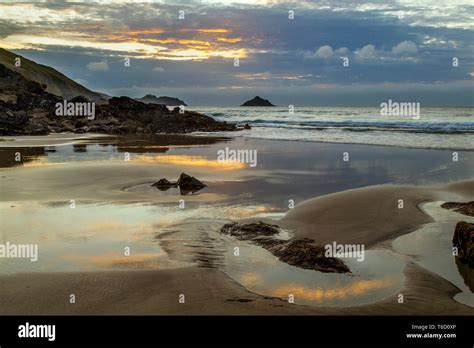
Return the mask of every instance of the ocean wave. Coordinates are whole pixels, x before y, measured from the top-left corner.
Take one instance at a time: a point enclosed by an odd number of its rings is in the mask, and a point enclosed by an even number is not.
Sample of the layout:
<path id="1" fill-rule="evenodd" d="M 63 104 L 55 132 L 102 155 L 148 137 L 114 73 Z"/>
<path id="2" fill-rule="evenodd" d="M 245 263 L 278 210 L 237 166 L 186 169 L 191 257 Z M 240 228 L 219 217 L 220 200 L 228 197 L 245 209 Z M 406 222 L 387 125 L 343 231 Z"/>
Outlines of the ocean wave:
<path id="1" fill-rule="evenodd" d="M 474 122 L 452 123 L 454 122 L 435 122 L 437 123 L 421 122 L 412 123 L 406 122 L 371 122 L 349 121 L 309 121 L 307 122 L 257 119 L 251 121 L 249 120 L 245 122 L 258 127 L 300 129 L 310 129 L 321 130 L 338 129 L 344 131 L 360 132 L 369 131 L 391 131 L 415 133 L 446 134 L 463 134 L 474 133 Z"/>
<path id="2" fill-rule="evenodd" d="M 264 139 L 296 141 L 308 141 L 396 146 L 420 148 L 464 150 L 473 151 L 474 147 L 473 137 L 474 129 L 474 108 L 424 108 L 420 120 L 401 116 L 381 116 L 379 108 L 355 108 L 343 107 L 331 108 L 309 107 L 297 108 L 294 114 L 289 115 L 287 108 L 272 109 L 268 108 L 262 109 L 228 108 L 203 108 L 199 110 L 221 121 L 251 124 L 252 130 L 235 133 L 230 136 Z"/>

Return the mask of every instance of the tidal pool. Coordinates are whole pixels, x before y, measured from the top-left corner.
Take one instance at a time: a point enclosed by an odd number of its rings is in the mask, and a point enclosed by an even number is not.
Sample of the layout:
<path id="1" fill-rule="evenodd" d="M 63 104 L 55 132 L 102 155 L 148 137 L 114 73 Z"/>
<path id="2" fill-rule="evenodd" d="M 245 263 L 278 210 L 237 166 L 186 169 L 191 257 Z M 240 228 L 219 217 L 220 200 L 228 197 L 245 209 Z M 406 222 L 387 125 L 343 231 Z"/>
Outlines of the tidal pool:
<path id="1" fill-rule="evenodd" d="M 427 224 L 418 230 L 409 234 L 398 237 L 393 243 L 393 247 L 396 252 L 414 256 L 415 261 L 421 266 L 439 275 L 457 286 L 462 291 L 453 298 L 459 302 L 474 307 L 474 286 L 472 285 L 474 281 L 474 269 L 457 262 L 453 254 L 452 240 L 456 223 L 460 221 L 464 221 L 474 223 L 474 218 L 451 211 L 440 207 L 443 202 L 431 202 L 423 205 L 422 209 L 434 218 L 435 222 Z"/>
<path id="2" fill-rule="evenodd" d="M 404 262 L 399 256 L 387 250 L 373 250 L 365 251 L 365 261 L 360 262 L 353 258 L 342 258 L 352 272 L 346 274 L 334 273 L 325 273 L 300 268 L 286 264 L 263 248 L 238 241 L 229 239 L 229 243 L 234 246 L 226 254 L 225 272 L 252 292 L 267 296 L 273 296 L 288 300 L 291 294 L 294 299 L 294 303 L 316 306 L 347 306 L 364 304 L 378 301 L 396 293 L 402 287 L 404 278 L 403 272 Z M 236 245 L 239 249 L 239 255 L 235 256 L 234 249 Z"/>

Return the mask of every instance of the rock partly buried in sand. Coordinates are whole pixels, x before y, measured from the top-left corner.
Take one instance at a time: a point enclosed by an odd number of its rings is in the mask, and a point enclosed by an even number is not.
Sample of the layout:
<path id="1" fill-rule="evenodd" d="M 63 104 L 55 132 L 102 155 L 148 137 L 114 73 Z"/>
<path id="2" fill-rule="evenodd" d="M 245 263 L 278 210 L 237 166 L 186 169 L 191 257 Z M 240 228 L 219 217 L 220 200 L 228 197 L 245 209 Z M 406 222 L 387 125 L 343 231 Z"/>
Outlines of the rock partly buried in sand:
<path id="1" fill-rule="evenodd" d="M 325 256 L 325 250 L 324 246 L 314 244 L 314 241 L 308 238 L 305 238 L 297 240 L 292 240 L 285 243 L 280 242 L 266 249 L 279 258 L 279 260 L 291 265 L 306 269 L 314 270 L 327 273 L 345 273 L 350 272 L 349 268 L 345 265 L 343 261 L 337 258 Z"/>
<path id="2" fill-rule="evenodd" d="M 276 225 L 269 224 L 262 222 L 250 223 L 246 224 L 233 222 L 226 224 L 221 228 L 220 232 L 227 235 L 230 235 L 240 240 L 248 240 L 264 248 L 277 257 L 283 262 L 296 267 L 330 273 L 346 273 L 350 271 L 343 261 L 339 259 L 325 256 L 325 249 L 323 246 L 314 244 L 313 240 L 307 238 L 296 240 L 289 240 L 275 239 L 274 237 L 280 233 L 280 228 Z"/>
<path id="3" fill-rule="evenodd" d="M 171 182 L 165 178 L 159 180 L 151 185 L 152 186 L 157 187 L 160 191 L 165 191 L 172 187 L 179 187 L 181 195 L 185 195 L 189 193 L 193 193 L 198 191 L 207 186 L 196 178 L 184 173 L 181 173 L 180 177 L 177 182 Z"/>
<path id="4" fill-rule="evenodd" d="M 455 230 L 452 243 L 453 243 L 453 246 L 457 248 L 458 255 L 458 259 L 462 262 L 467 263 L 470 267 L 474 267 L 474 224 L 469 223 L 462 221 L 456 224 Z"/>
<path id="5" fill-rule="evenodd" d="M 177 182 L 177 184 L 180 188 L 182 190 L 187 191 L 194 192 L 203 188 L 207 186 L 199 180 L 194 177 L 184 173 L 183 172 Z"/>
<path id="6" fill-rule="evenodd" d="M 453 210 L 464 215 L 470 216 L 474 216 L 474 201 L 470 201 L 470 202 L 463 203 L 459 202 L 447 202 L 441 205 L 441 207 L 449 210 Z"/>
<path id="7" fill-rule="evenodd" d="M 240 240 L 249 240 L 261 236 L 274 236 L 280 232 L 278 226 L 265 223 L 261 222 L 244 224 L 233 222 L 224 225 L 221 229 L 221 233 L 230 235 L 235 237 Z"/>

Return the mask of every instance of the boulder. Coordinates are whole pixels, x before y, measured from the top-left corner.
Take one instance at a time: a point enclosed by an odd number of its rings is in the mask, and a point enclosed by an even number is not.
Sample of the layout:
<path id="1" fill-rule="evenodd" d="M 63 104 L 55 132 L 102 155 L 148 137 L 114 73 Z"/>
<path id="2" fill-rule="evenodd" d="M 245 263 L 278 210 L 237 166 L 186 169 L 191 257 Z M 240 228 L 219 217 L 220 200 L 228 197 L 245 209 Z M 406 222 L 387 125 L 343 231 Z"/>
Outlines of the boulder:
<path id="1" fill-rule="evenodd" d="M 203 188 L 207 186 L 199 180 L 192 176 L 182 173 L 179 178 L 177 182 L 177 185 L 183 190 L 190 190 L 188 191 L 198 190 Z"/>
<path id="2" fill-rule="evenodd" d="M 160 189 L 160 188 L 164 188 L 168 189 L 172 187 L 177 187 L 177 183 L 173 183 L 166 179 L 167 178 L 163 178 L 158 181 L 150 185 L 156 187 Z"/>
<path id="3" fill-rule="evenodd" d="M 325 250 L 324 246 L 314 244 L 314 241 L 308 238 L 303 239 L 295 240 L 291 240 L 286 243 L 279 243 L 274 246 L 269 247 L 268 250 L 278 257 L 280 261 L 284 262 L 290 265 L 296 266 L 304 269 L 308 269 L 328 273 L 346 273 L 351 271 L 349 269 L 341 259 L 325 256 Z"/>
<path id="4" fill-rule="evenodd" d="M 468 223 L 463 221 L 459 221 L 456 225 L 452 242 L 453 246 L 457 248 L 458 256 L 457 256 L 460 261 L 468 264 L 472 268 L 474 268 L 474 224 Z"/>
<path id="5" fill-rule="evenodd" d="M 207 186 L 196 178 L 184 173 L 183 172 L 177 182 L 171 182 L 165 178 L 159 180 L 151 185 L 152 186 L 157 187 L 160 191 L 165 191 L 172 187 L 179 187 L 181 195 L 185 195 L 189 193 L 193 193 L 198 191 Z"/>

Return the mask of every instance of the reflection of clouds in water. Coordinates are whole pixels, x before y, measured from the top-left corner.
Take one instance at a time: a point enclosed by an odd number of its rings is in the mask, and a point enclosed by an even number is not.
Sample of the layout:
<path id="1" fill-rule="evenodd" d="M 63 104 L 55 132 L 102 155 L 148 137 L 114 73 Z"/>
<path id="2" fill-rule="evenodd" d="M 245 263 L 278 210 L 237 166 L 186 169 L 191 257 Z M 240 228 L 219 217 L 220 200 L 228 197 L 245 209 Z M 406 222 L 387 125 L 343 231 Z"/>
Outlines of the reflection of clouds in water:
<path id="1" fill-rule="evenodd" d="M 364 280 L 359 280 L 338 288 L 324 289 L 319 288 L 315 289 L 299 285 L 292 285 L 280 286 L 272 291 L 272 295 L 276 297 L 285 298 L 290 294 L 295 295 L 295 300 L 302 299 L 308 301 L 312 301 L 321 302 L 325 300 L 342 299 L 350 297 L 363 295 L 370 291 L 389 288 L 395 284 L 395 280 L 389 277 L 382 278 L 384 279 Z"/>
<path id="2" fill-rule="evenodd" d="M 28 162 L 23 162 L 23 167 L 40 167 L 48 165 L 54 165 L 65 164 L 63 163 L 52 163 L 48 157 L 30 157 Z"/>
<path id="3" fill-rule="evenodd" d="M 194 228 L 198 221 L 190 219 L 198 218 L 202 223 L 207 223 L 206 219 L 217 219 L 230 220 L 248 218 L 254 217 L 259 214 L 271 213 L 276 211 L 279 212 L 280 208 L 275 207 L 268 205 L 255 205 L 251 206 L 245 205 L 238 205 L 230 206 L 222 204 L 220 205 L 200 205 L 198 208 L 185 210 L 177 210 L 173 207 L 166 212 L 166 215 L 159 215 L 159 221 L 153 224 L 154 229 L 173 228 L 179 229 L 191 225 L 189 228 Z M 225 224 L 224 220 L 221 224 Z"/>
<path id="4" fill-rule="evenodd" d="M 247 167 L 245 163 L 226 161 L 217 161 L 217 154 L 215 160 L 209 159 L 203 156 L 177 155 L 166 155 L 156 156 L 140 155 L 136 155 L 131 158 L 131 162 L 142 163 L 164 164 L 179 165 L 183 165 L 196 167 L 200 167 L 217 170 L 234 170 L 243 169 Z"/>
<path id="5" fill-rule="evenodd" d="M 249 272 L 247 273 L 243 273 L 240 277 L 240 282 L 245 286 L 250 286 L 254 285 L 258 283 L 262 283 L 263 282 L 263 278 L 258 274 L 253 272 Z"/>
<path id="6" fill-rule="evenodd" d="M 112 236 L 116 236 L 120 234 L 124 234 L 129 235 L 130 240 L 143 241 L 143 235 L 147 235 L 154 232 L 154 227 L 147 222 L 138 223 L 134 221 L 130 221 L 129 223 L 120 222 L 116 222 L 108 220 L 104 220 L 102 221 L 96 221 L 88 226 L 87 225 L 87 230 L 91 232 L 95 235 L 98 234 Z"/>
<path id="7" fill-rule="evenodd" d="M 225 211 L 226 215 L 225 217 L 229 219 L 239 219 L 243 218 L 252 217 L 259 213 L 265 213 L 277 211 L 280 211 L 280 209 L 269 205 L 255 205 L 253 206 L 229 206 Z"/>

